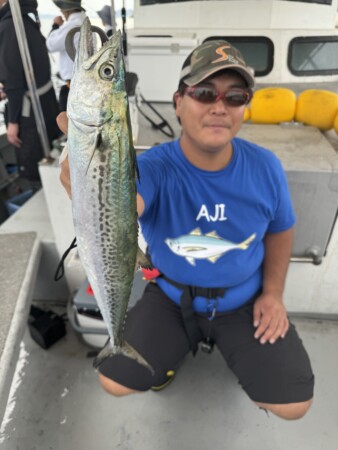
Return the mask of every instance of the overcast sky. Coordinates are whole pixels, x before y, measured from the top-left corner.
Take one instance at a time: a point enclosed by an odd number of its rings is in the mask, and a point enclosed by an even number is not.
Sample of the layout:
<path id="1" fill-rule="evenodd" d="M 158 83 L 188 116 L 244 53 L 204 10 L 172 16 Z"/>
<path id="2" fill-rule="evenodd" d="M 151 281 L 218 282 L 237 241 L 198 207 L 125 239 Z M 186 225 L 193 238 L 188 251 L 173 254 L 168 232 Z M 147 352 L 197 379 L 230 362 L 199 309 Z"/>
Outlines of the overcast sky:
<path id="1" fill-rule="evenodd" d="M 109 0 L 82 0 L 82 5 L 86 10 L 88 16 L 93 15 L 96 11 L 101 9 L 106 4 L 110 5 L 111 4 Z M 57 15 L 59 12 L 59 10 L 53 2 L 52 0 L 38 0 L 39 5 L 38 10 L 40 15 L 44 14 Z M 125 5 L 126 9 L 133 9 L 134 0 L 125 0 Z M 122 9 L 122 0 L 115 0 L 114 5 L 115 3 L 115 10 Z"/>

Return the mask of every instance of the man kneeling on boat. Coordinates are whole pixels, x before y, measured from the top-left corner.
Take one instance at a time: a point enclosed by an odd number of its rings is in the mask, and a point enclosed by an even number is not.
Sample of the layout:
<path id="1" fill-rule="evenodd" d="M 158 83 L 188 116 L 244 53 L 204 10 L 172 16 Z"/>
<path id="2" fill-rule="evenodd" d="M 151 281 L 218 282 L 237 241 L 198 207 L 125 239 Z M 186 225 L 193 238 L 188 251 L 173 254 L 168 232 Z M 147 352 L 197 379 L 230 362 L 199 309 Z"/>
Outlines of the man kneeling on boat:
<path id="1" fill-rule="evenodd" d="M 295 218 L 285 174 L 280 162 L 271 151 L 236 137 L 241 127 L 246 106 L 250 101 L 255 82 L 253 74 L 238 50 L 225 41 L 215 40 L 200 45 L 189 55 L 182 67 L 178 88 L 174 95 L 174 107 L 183 132 L 178 140 L 155 146 L 138 157 L 140 178 L 137 182 L 137 211 L 152 263 L 157 270 L 151 273 L 152 281 L 147 286 L 142 297 L 129 312 L 125 328 L 125 339 L 154 368 L 154 373 L 131 359 L 120 355 L 107 358 L 99 367 L 99 377 L 104 390 L 116 396 L 161 389 L 171 382 L 188 352 L 196 353 L 198 347 L 209 353 L 216 344 L 228 366 L 236 376 L 242 388 L 256 405 L 284 419 L 298 419 L 305 415 L 312 403 L 314 378 L 308 356 L 294 326 L 289 321 L 283 301 L 283 293 L 291 251 Z M 67 158 L 62 164 L 61 181 L 70 195 L 69 168 Z M 64 114 L 59 119 L 59 126 L 66 132 L 67 120 Z"/>

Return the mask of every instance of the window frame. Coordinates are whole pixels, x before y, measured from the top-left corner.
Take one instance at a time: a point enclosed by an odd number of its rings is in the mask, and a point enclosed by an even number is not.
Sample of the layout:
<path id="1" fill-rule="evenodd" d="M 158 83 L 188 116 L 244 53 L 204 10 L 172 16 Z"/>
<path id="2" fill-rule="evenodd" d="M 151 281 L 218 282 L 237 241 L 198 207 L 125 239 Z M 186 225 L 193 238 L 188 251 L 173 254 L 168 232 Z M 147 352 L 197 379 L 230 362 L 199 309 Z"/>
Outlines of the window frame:
<path id="1" fill-rule="evenodd" d="M 315 69 L 311 70 L 297 70 L 292 67 L 292 60 L 294 53 L 295 44 L 300 43 L 308 42 L 309 43 L 313 42 L 322 43 L 336 42 L 338 48 L 338 36 L 325 36 L 301 36 L 293 38 L 289 43 L 288 48 L 288 54 L 287 63 L 289 71 L 294 75 L 300 77 L 310 76 L 331 75 L 338 75 L 338 64 L 336 69 L 325 69 L 319 70 Z"/>

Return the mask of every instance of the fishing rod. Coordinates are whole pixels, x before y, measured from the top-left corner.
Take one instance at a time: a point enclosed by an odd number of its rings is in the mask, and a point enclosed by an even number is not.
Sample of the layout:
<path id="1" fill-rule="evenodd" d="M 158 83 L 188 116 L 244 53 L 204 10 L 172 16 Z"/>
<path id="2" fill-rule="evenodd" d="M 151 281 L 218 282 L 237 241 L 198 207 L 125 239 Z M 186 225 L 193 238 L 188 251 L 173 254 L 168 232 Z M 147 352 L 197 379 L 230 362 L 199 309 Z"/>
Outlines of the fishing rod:
<path id="1" fill-rule="evenodd" d="M 50 159 L 50 147 L 44 118 L 36 84 L 33 67 L 24 26 L 23 22 L 21 9 L 19 4 L 19 0 L 9 0 L 14 25 L 25 75 L 26 80 L 28 87 L 30 100 L 32 105 L 33 111 L 37 126 L 37 130 L 41 141 L 45 157 Z"/>
<path id="2" fill-rule="evenodd" d="M 115 7 L 114 0 L 111 0 L 111 22 L 113 35 L 116 31 L 116 18 Z"/>
<path id="3" fill-rule="evenodd" d="M 122 20 L 122 30 L 123 48 L 125 58 L 127 58 L 127 43 L 126 24 L 126 11 L 125 4 L 124 0 L 122 2 L 121 16 Z M 114 2 L 114 0 L 111 1 Z"/>

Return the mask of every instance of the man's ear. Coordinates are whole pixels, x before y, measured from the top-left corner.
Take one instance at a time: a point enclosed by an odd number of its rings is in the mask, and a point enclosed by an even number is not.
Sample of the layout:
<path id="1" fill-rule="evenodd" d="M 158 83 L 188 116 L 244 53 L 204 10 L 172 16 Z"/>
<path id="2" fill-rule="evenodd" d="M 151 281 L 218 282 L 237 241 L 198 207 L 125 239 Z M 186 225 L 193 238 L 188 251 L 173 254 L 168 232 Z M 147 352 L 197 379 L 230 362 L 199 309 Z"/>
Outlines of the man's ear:
<path id="1" fill-rule="evenodd" d="M 181 105 L 182 97 L 178 91 L 176 91 L 173 96 L 173 103 L 176 113 L 176 115 L 179 119 L 180 113 L 180 109 Z"/>

